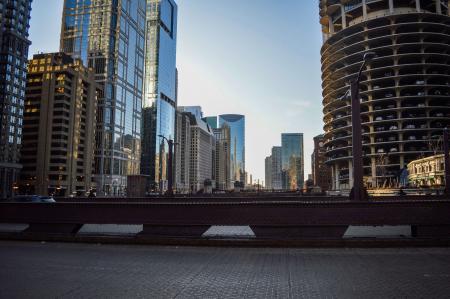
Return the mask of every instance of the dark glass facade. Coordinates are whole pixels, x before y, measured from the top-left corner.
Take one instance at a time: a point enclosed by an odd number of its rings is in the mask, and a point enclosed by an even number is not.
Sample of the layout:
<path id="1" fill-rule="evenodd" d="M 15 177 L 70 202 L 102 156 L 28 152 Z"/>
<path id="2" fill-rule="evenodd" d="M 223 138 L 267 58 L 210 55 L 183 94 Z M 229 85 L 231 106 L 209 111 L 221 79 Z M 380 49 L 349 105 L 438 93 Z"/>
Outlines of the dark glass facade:
<path id="1" fill-rule="evenodd" d="M 303 133 L 283 133 L 282 136 L 281 156 L 282 160 L 282 185 L 283 189 L 288 190 L 294 190 L 298 188 L 300 189 L 303 188 L 304 180 L 304 162 L 303 157 L 304 153 L 303 148 Z"/>
<path id="2" fill-rule="evenodd" d="M 60 47 L 62 51 L 82 59 L 83 63 L 94 70 L 96 81 L 103 86 L 103 91 L 99 97 L 97 116 L 96 145 L 95 156 L 95 179 L 97 187 L 97 193 L 108 195 L 121 195 L 126 191 L 127 175 L 140 174 L 141 138 L 141 119 L 144 73 L 145 30 L 146 18 L 146 0 L 106 0 L 102 1 L 84 0 L 65 0 Z"/>
<path id="3" fill-rule="evenodd" d="M 143 109 L 142 130 L 143 136 L 142 141 L 141 174 L 150 176 L 155 189 L 160 189 L 164 190 L 167 186 L 167 167 L 168 149 L 167 144 L 160 135 L 170 139 L 175 139 L 175 114 L 177 103 L 176 45 L 177 27 L 177 4 L 171 0 L 147 0 L 146 29 L 146 46 Z"/>
<path id="4" fill-rule="evenodd" d="M 230 170 L 231 174 L 230 175 L 231 182 L 239 181 L 245 183 L 245 116 L 243 115 L 231 114 L 219 115 L 219 127 L 221 127 L 225 124 L 229 125 L 230 131 L 231 140 L 230 157 L 231 161 Z"/>
<path id="5" fill-rule="evenodd" d="M 28 39 L 28 34 L 31 6 L 32 0 L 2 0 L 0 3 L 0 120 L 1 124 L 0 129 L 0 199 L 11 197 L 16 187 L 18 177 L 21 166 L 19 163 L 22 138 L 23 115 L 26 83 L 28 50 L 30 43 Z"/>

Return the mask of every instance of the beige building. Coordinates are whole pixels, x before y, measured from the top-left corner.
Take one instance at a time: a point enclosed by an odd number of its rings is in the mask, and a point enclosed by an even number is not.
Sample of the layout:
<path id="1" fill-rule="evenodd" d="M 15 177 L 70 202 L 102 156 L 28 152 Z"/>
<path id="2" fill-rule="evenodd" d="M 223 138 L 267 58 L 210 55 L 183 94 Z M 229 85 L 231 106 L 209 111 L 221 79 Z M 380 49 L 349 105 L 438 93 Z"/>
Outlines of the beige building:
<path id="1" fill-rule="evenodd" d="M 440 154 L 412 161 L 408 165 L 408 180 L 410 184 L 415 187 L 426 186 L 434 186 L 445 185 L 445 172 L 444 155 Z"/>
<path id="2" fill-rule="evenodd" d="M 350 189 L 353 185 L 352 139 L 350 99 L 348 92 L 351 80 L 355 79 L 362 64 L 365 52 L 373 52 L 377 55 L 362 71 L 360 86 L 364 177 L 375 187 L 388 186 L 408 163 L 424 155 L 434 155 L 433 136 L 442 134 L 442 129 L 450 124 L 450 111 L 449 66 L 447 56 L 450 50 L 448 25 L 450 21 L 448 5 L 448 1 L 430 0 L 319 0 L 321 22 L 324 42 L 321 49 L 323 100 L 324 144 L 327 165 L 332 169 L 332 190 Z"/>
<path id="3" fill-rule="evenodd" d="M 93 73 L 84 67 L 81 61 L 63 53 L 35 54 L 33 59 L 29 61 L 24 119 L 22 160 L 21 187 L 23 192 L 39 194 L 53 194 L 59 196 L 66 196 L 77 193 L 82 194 L 93 188 L 92 181 L 97 99 L 97 92 L 100 92 L 99 87 L 95 82 Z"/>

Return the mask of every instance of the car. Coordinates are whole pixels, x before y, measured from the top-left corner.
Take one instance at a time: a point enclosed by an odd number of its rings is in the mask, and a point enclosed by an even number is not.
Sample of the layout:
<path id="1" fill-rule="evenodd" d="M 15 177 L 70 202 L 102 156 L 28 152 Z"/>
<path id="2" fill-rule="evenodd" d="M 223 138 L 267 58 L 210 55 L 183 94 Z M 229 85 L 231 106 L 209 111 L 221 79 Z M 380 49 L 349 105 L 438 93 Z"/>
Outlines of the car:
<path id="1" fill-rule="evenodd" d="M 411 137 L 410 135 L 408 139 L 411 140 L 416 140 L 416 137 L 412 135 Z"/>
<path id="2" fill-rule="evenodd" d="M 390 141 L 396 141 L 396 137 L 395 136 L 391 136 L 387 139 Z"/>
<path id="3" fill-rule="evenodd" d="M 381 116 L 377 116 L 375 119 L 375 121 L 379 121 L 383 120 L 383 117 Z"/>
<path id="4" fill-rule="evenodd" d="M 390 152 L 396 152 L 399 150 L 395 147 L 391 147 L 393 148 L 390 148 Z"/>
<path id="5" fill-rule="evenodd" d="M 376 85 L 374 87 L 373 85 L 373 90 L 380 89 L 380 86 Z"/>
<path id="6" fill-rule="evenodd" d="M 437 112 L 435 116 L 438 117 L 443 117 L 444 115 L 444 114 L 439 112 L 438 114 Z"/>
<path id="7" fill-rule="evenodd" d="M 385 94 L 385 96 L 386 98 L 393 97 L 393 93 L 389 93 Z"/>
<path id="8" fill-rule="evenodd" d="M 24 202 L 39 203 L 53 203 L 57 202 L 52 198 L 54 197 L 49 196 L 29 195 L 17 195 L 19 196 L 15 196 L 13 199 L 14 202 Z"/>
<path id="9" fill-rule="evenodd" d="M 418 80 L 414 83 L 417 85 L 421 85 L 425 84 L 425 81 L 423 80 Z"/>
<path id="10" fill-rule="evenodd" d="M 421 103 L 416 106 L 418 107 L 425 107 L 425 104 L 423 103 Z"/>
<path id="11" fill-rule="evenodd" d="M 398 127 L 394 125 L 390 127 L 389 130 L 397 130 L 398 128 Z"/>
<path id="12" fill-rule="evenodd" d="M 425 94 L 425 92 L 418 92 L 417 95 L 420 96 L 424 96 Z"/>
<path id="13" fill-rule="evenodd" d="M 406 126 L 405 129 L 415 129 L 415 125 L 411 124 L 410 124 Z"/>
<path id="14" fill-rule="evenodd" d="M 377 150 L 377 153 L 385 153 L 384 149 L 382 148 L 381 148 Z"/>

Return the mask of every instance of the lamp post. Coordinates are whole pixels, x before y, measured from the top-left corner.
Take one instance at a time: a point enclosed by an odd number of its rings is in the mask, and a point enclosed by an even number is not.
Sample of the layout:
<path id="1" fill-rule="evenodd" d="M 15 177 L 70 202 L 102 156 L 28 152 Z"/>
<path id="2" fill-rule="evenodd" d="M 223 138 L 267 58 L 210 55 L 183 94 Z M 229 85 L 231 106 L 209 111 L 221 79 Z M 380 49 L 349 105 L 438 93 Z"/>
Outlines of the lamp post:
<path id="1" fill-rule="evenodd" d="M 365 65 L 376 57 L 375 52 L 366 52 L 363 57 L 363 62 L 359 70 L 357 78 L 351 82 L 351 87 L 350 91 L 351 95 L 351 108 L 352 130 L 352 145 L 353 167 L 353 187 L 350 196 L 350 200 L 359 201 L 366 200 L 366 195 L 363 184 L 363 172 L 362 149 L 362 131 L 361 124 L 360 107 L 359 86 L 362 72 Z"/>
<path id="2" fill-rule="evenodd" d="M 162 135 L 157 135 L 167 141 L 169 147 L 168 160 L 168 173 L 167 177 L 168 183 L 168 187 L 167 194 L 169 195 L 173 195 L 173 150 L 174 144 L 175 144 L 173 140 L 169 139 Z"/>

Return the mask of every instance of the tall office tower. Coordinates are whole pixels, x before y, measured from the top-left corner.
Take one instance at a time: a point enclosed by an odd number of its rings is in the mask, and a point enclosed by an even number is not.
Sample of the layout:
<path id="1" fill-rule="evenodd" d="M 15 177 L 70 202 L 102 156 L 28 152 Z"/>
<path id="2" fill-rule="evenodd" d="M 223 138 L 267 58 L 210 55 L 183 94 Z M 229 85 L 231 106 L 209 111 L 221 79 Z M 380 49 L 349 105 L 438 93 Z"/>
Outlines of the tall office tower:
<path id="1" fill-rule="evenodd" d="M 326 191 L 330 189 L 331 181 L 331 171 L 330 167 L 325 164 L 325 160 L 324 135 L 318 135 L 313 138 L 314 142 L 314 150 L 311 156 L 311 160 L 312 178 L 315 186 L 321 187 L 322 191 Z"/>
<path id="2" fill-rule="evenodd" d="M 283 179 L 282 185 L 283 189 L 288 190 L 302 189 L 304 184 L 304 161 L 303 138 L 303 133 L 283 133 L 281 137 L 282 139 L 282 169 Z"/>
<path id="3" fill-rule="evenodd" d="M 215 140 L 213 132 L 209 125 L 196 117 L 190 113 L 191 141 L 190 170 L 189 176 L 191 187 L 191 191 L 196 192 L 204 188 L 205 180 L 212 180 L 213 176 L 213 153 L 215 150 Z"/>
<path id="4" fill-rule="evenodd" d="M 23 168 L 21 174 L 20 189 L 30 194 L 53 194 L 57 196 L 83 195 L 92 188 L 92 173 L 94 161 L 94 147 L 96 120 L 97 94 L 101 90 L 95 80 L 94 73 L 83 66 L 82 61 L 62 53 L 36 54 L 29 62 L 24 119 L 22 160 Z"/>
<path id="5" fill-rule="evenodd" d="M 146 24 L 147 28 L 146 39 L 145 71 L 144 94 L 142 121 L 143 134 L 142 145 L 141 174 L 150 175 L 156 188 L 163 190 L 167 188 L 168 158 L 168 145 L 161 136 L 170 139 L 175 139 L 175 114 L 177 103 L 177 81 L 176 58 L 177 14 L 177 4 L 172 0 L 147 0 L 147 11 Z"/>
<path id="6" fill-rule="evenodd" d="M 177 192 L 186 193 L 184 192 L 189 192 L 190 188 L 189 171 L 190 166 L 191 146 L 191 126 L 190 113 L 182 112 L 178 110 L 176 112 L 176 134 L 175 132 L 176 139 L 176 143 L 174 151 L 175 153 L 175 167 L 174 186 Z"/>
<path id="7" fill-rule="evenodd" d="M 226 124 L 220 128 L 212 128 L 214 134 L 216 143 L 215 148 L 215 174 L 216 188 L 220 190 L 228 190 L 232 188 L 230 177 L 230 146 L 231 142 L 230 129 Z"/>
<path id="8" fill-rule="evenodd" d="M 241 183 L 245 183 L 245 116 L 243 115 L 231 114 L 219 115 L 219 128 L 226 124 L 230 127 L 231 145 L 231 152 L 230 157 L 231 161 L 230 170 L 230 177 L 232 184 L 236 181 L 240 181 Z"/>
<path id="9" fill-rule="evenodd" d="M 127 1 L 123 0 L 105 0 L 101 1 L 83 0 L 65 0 L 64 5 L 60 45 L 60 50 L 77 58 L 81 58 L 85 66 L 92 68 L 95 72 L 96 81 L 102 85 L 104 90 L 99 96 L 97 116 L 95 163 L 94 176 L 98 194 L 111 195 L 122 194 L 126 189 L 127 175 L 135 175 L 140 173 L 141 137 L 141 111 L 143 90 L 146 4 L 144 0 Z"/>
<path id="10" fill-rule="evenodd" d="M 449 63 L 447 54 L 450 50 L 448 23 L 450 23 L 448 1 L 421 0 L 345 1 L 320 0 L 320 12 L 323 35 L 322 58 L 323 102 L 325 145 L 328 165 L 332 167 L 333 189 L 350 189 L 353 184 L 351 143 L 352 139 L 350 100 L 344 96 L 349 88 L 349 82 L 355 78 L 362 63 L 364 54 L 369 51 L 375 52 L 377 57 L 367 64 L 362 73 L 360 87 L 363 150 L 364 180 L 373 187 L 388 186 L 396 186 L 398 172 L 409 162 L 419 157 L 433 154 L 436 143 L 434 136 L 442 135 L 442 129 L 450 124 Z"/>
<path id="11" fill-rule="evenodd" d="M 19 177 L 19 173 L 22 166 L 19 164 L 22 139 L 22 127 L 25 91 L 27 62 L 28 50 L 30 43 L 28 39 L 28 34 L 31 6 L 32 0 L 5 1 L 0 1 L 0 125 L 0 200 L 13 196 L 14 191 L 17 187 L 17 181 Z"/>
<path id="12" fill-rule="evenodd" d="M 280 146 L 275 146 L 273 147 L 272 148 L 272 172 L 271 176 L 272 180 L 271 186 L 272 184 L 272 189 L 277 190 L 281 190 L 282 188 L 282 147 Z"/>
<path id="13" fill-rule="evenodd" d="M 272 156 L 269 156 L 265 158 L 265 189 L 272 189 Z"/>
<path id="14" fill-rule="evenodd" d="M 202 118 L 207 124 L 211 126 L 211 128 L 215 129 L 218 128 L 217 117 L 218 116 L 207 116 L 209 117 L 204 117 Z"/>

